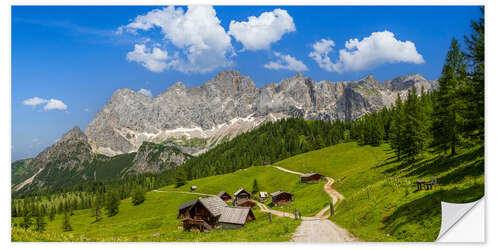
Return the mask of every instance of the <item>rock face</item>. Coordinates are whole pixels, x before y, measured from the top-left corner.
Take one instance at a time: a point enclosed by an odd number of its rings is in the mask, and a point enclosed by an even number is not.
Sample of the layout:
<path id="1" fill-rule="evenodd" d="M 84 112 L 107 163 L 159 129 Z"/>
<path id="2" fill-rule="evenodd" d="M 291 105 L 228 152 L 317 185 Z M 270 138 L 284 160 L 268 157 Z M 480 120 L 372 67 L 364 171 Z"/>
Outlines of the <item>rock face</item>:
<path id="1" fill-rule="evenodd" d="M 124 171 L 124 174 L 131 175 L 129 174 L 150 173 L 158 173 L 169 168 L 175 167 L 184 163 L 188 159 L 193 157 L 180 151 L 178 148 L 170 146 L 165 146 L 149 142 L 144 142 L 140 147 L 137 152 L 132 162 L 132 166 Z"/>
<path id="2" fill-rule="evenodd" d="M 75 127 L 68 132 L 55 144 L 42 151 L 39 155 L 31 160 L 22 173 L 20 179 L 24 180 L 13 187 L 13 191 L 18 191 L 27 185 L 39 187 L 43 187 L 47 181 L 66 172 L 76 172 L 81 171 L 84 167 L 92 158 L 92 151 L 86 135 L 77 127 Z"/>
<path id="3" fill-rule="evenodd" d="M 129 89 L 120 89 L 115 92 L 103 108 L 97 114 L 85 130 L 93 150 L 106 155 L 113 155 L 137 151 L 144 140 L 159 143 L 184 137 L 188 140 L 195 138 L 203 138 L 207 142 L 195 150 L 195 154 L 202 152 L 222 141 L 230 139 L 263 123 L 287 117 L 298 117 L 306 119 L 340 120 L 353 120 L 363 115 L 393 104 L 398 94 L 405 98 L 409 89 L 413 87 L 427 91 L 437 88 L 437 82 L 427 80 L 418 74 L 398 77 L 392 80 L 382 83 L 370 76 L 357 81 L 343 82 L 322 81 L 318 82 L 298 74 L 290 78 L 258 88 L 250 78 L 232 70 L 228 70 L 220 73 L 214 78 L 200 86 L 187 87 L 178 81 L 163 93 L 153 98 L 146 97 Z"/>

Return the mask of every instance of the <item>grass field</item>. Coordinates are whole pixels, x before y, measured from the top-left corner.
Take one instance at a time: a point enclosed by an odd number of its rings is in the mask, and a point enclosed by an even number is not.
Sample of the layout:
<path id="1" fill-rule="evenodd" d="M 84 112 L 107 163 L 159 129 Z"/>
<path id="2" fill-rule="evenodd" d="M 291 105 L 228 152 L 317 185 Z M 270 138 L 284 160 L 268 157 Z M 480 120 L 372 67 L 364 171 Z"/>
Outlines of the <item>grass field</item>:
<path id="1" fill-rule="evenodd" d="M 255 166 L 249 168 L 240 170 L 233 173 L 203 178 L 190 181 L 184 186 L 177 188 L 170 186 L 165 187 L 159 190 L 166 190 L 189 191 L 191 186 L 197 186 L 197 192 L 212 194 L 216 194 L 222 190 L 224 190 L 232 196 L 239 188 L 243 188 L 249 192 L 252 192 L 254 178 L 258 181 L 259 191 L 265 191 L 269 193 L 281 190 L 294 194 L 293 202 L 280 207 L 273 207 L 273 209 L 282 211 L 293 212 L 296 207 L 304 217 L 313 215 L 326 206 L 331 200 L 327 194 L 323 192 L 323 187 L 325 181 L 313 184 L 308 184 L 300 183 L 300 179 L 298 175 L 287 173 L 270 166 Z M 271 206 L 269 201 L 264 204 Z"/>
<path id="2" fill-rule="evenodd" d="M 300 222 L 289 218 L 273 217 L 273 223 L 269 223 L 268 215 L 259 211 L 255 211 L 256 220 L 249 223 L 239 230 L 222 231 L 219 229 L 215 231 L 206 233 L 184 232 L 181 227 L 181 220 L 177 219 L 177 206 L 198 196 L 187 194 L 148 192 L 144 203 L 134 207 L 129 199 L 122 200 L 120 206 L 120 212 L 112 217 L 104 217 L 100 222 L 93 222 L 90 209 L 82 210 L 76 210 L 74 215 L 69 218 L 74 231 L 68 232 L 62 232 L 62 225 L 63 215 L 57 215 L 54 221 L 48 223 L 46 232 L 40 233 L 29 231 L 14 227 L 12 231 L 12 241 L 18 241 L 148 241 L 152 241 L 152 234 L 159 233 L 160 237 L 155 237 L 155 241 L 254 241 L 288 241 Z M 14 218 L 12 223 L 20 223 L 23 218 Z"/>
<path id="3" fill-rule="evenodd" d="M 282 161 L 275 164 L 289 169 L 304 172 L 317 172 L 331 177 L 340 182 L 335 182 L 334 187 L 345 196 L 346 200 L 337 207 L 336 212 L 330 219 L 351 232 L 361 239 L 367 241 L 434 241 L 439 233 L 441 220 L 441 210 L 440 201 L 460 203 L 473 201 L 482 197 L 484 193 L 484 158 L 481 153 L 483 146 L 477 146 L 467 149 L 461 149 L 457 155 L 453 157 L 434 155 L 429 153 L 425 154 L 415 163 L 410 165 L 398 161 L 386 144 L 379 147 L 359 146 L 355 143 L 346 143 L 303 154 Z M 429 181 L 432 176 L 438 177 L 438 184 L 435 190 L 418 192 L 415 183 L 416 179 Z"/>

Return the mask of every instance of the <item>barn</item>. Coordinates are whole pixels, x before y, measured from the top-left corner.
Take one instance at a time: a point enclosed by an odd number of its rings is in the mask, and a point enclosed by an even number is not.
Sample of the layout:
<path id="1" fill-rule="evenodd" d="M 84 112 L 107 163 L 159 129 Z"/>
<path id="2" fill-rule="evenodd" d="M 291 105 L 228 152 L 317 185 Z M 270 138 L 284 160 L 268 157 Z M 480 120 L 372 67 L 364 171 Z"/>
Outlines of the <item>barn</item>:
<path id="1" fill-rule="evenodd" d="M 250 221 L 255 220 L 255 217 L 253 213 L 251 208 L 245 207 L 224 207 L 222 214 L 219 220 L 223 230 L 239 229 L 240 228 Z"/>
<path id="2" fill-rule="evenodd" d="M 292 201 L 293 194 L 279 190 L 273 193 L 271 193 L 272 201 L 272 203 L 276 206 L 277 206 L 288 203 Z"/>
<path id="3" fill-rule="evenodd" d="M 198 198 L 191 206 L 189 210 L 189 218 L 183 219 L 184 230 L 206 231 L 210 231 L 216 229 L 219 225 L 218 220 L 221 215 L 223 210 L 227 205 L 220 197 L 214 196 L 215 197 L 202 198 Z"/>
<path id="4" fill-rule="evenodd" d="M 226 202 L 230 201 L 232 199 L 231 195 L 228 194 L 228 193 L 223 190 L 221 191 L 216 195 L 220 198 Z"/>
<path id="5" fill-rule="evenodd" d="M 235 203 L 239 200 L 249 200 L 251 196 L 251 194 L 242 188 L 239 189 L 239 190 L 234 193 L 234 203 Z"/>
<path id="6" fill-rule="evenodd" d="M 308 173 L 300 176 L 301 180 L 302 183 L 306 183 L 319 182 L 323 177 L 323 175 L 315 173 Z"/>
<path id="7" fill-rule="evenodd" d="M 187 202 L 180 205 L 178 208 L 179 213 L 177 218 L 182 218 L 180 219 L 189 218 L 189 210 L 192 206 L 193 205 L 197 202 L 197 200 L 193 200 L 188 202 Z"/>

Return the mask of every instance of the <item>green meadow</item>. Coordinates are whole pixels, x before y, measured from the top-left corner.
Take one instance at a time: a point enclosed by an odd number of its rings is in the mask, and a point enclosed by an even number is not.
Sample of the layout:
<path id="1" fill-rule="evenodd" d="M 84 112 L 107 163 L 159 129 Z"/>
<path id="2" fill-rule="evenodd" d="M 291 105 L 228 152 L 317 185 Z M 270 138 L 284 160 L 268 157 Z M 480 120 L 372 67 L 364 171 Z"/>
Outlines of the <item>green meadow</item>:
<path id="1" fill-rule="evenodd" d="M 386 144 L 378 147 L 366 146 L 360 146 L 356 143 L 345 143 L 310 152 L 286 159 L 275 164 L 289 169 L 304 172 L 317 172 L 331 177 L 337 180 L 333 187 L 344 195 L 346 199 L 336 207 L 335 214 L 329 219 L 348 230 L 359 238 L 365 241 L 434 241 L 439 234 L 441 221 L 441 201 L 460 203 L 475 201 L 484 195 L 484 157 L 482 153 L 484 149 L 482 145 L 478 145 L 460 149 L 457 155 L 452 157 L 425 152 L 414 164 L 407 164 L 397 160 L 394 154 Z M 417 191 L 416 180 L 430 181 L 431 177 L 437 177 L 438 184 L 434 190 Z"/>

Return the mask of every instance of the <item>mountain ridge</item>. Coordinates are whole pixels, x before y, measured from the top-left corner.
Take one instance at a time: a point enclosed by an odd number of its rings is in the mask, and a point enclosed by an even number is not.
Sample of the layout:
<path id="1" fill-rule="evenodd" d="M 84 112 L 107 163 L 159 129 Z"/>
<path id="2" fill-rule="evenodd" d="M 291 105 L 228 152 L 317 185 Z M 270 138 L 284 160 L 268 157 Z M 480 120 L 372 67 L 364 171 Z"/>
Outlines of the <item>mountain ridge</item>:
<path id="1" fill-rule="evenodd" d="M 272 82 L 262 87 L 257 87 L 251 78 L 233 70 L 224 70 L 200 86 L 189 87 L 178 81 L 158 95 L 151 98 L 129 89 L 117 89 L 102 109 L 95 114 L 94 118 L 85 130 L 94 151 L 109 156 L 137 151 L 142 142 L 149 141 L 160 143 L 169 139 L 182 137 L 207 139 L 207 145 L 199 148 L 195 155 L 201 153 L 223 141 L 254 128 L 263 123 L 287 117 L 297 117 L 307 119 L 336 120 L 355 120 L 363 115 L 393 104 L 398 94 L 405 98 L 407 90 L 415 86 L 419 92 L 422 87 L 427 91 L 437 89 L 437 80 L 427 80 L 419 74 L 398 77 L 381 83 L 370 74 L 357 81 L 334 81 L 324 80 L 317 82 L 299 73 L 276 83 Z"/>

